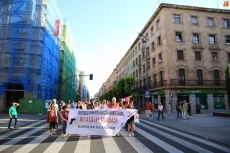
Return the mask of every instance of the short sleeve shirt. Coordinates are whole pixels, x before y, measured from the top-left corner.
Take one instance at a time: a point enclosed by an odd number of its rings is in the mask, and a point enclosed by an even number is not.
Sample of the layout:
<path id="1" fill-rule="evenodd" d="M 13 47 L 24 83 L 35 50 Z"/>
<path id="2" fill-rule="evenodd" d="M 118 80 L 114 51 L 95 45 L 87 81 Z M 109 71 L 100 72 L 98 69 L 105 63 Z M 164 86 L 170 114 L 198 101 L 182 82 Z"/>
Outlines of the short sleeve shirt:
<path id="1" fill-rule="evenodd" d="M 16 107 L 14 106 L 15 107 L 11 106 L 9 109 L 9 113 L 13 116 L 17 116 L 17 114 Z"/>

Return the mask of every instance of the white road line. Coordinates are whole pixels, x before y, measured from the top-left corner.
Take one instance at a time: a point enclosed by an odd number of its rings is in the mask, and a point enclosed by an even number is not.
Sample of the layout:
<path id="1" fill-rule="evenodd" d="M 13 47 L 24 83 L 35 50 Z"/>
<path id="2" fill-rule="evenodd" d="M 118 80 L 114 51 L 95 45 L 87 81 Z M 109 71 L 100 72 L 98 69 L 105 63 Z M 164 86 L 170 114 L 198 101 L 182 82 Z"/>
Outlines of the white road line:
<path id="1" fill-rule="evenodd" d="M 108 136 L 103 136 L 102 139 L 104 147 L 106 153 L 121 153 L 121 152 L 114 139 L 112 139 L 114 138 L 110 136 L 106 137 Z"/>
<path id="2" fill-rule="evenodd" d="M 230 152 L 230 149 L 226 147 L 220 145 L 206 140 L 190 135 L 186 133 L 186 134 L 172 129 L 162 126 L 152 122 L 148 122 L 142 119 L 140 120 L 143 122 L 148 123 L 150 124 L 161 128 L 172 132 L 180 135 L 191 139 L 199 142 L 210 146 L 226 152 Z"/>
<path id="3" fill-rule="evenodd" d="M 174 147 L 163 141 L 159 139 L 158 138 L 153 136 L 137 127 L 135 127 L 135 131 L 141 134 L 142 135 L 143 135 L 148 139 L 159 146 L 163 149 L 169 152 L 182 153 L 183 153 L 183 152 Z"/>
<path id="4" fill-rule="evenodd" d="M 154 132 L 156 132 L 156 133 L 168 138 L 169 139 L 170 139 L 176 142 L 189 148 L 197 152 L 202 153 L 212 153 L 212 152 L 201 147 L 191 143 L 182 139 L 178 138 L 177 137 L 166 133 L 155 128 L 149 126 L 143 123 L 138 125 L 146 128 Z"/>
<path id="5" fill-rule="evenodd" d="M 90 151 L 90 146 L 91 138 L 86 136 L 81 136 L 79 139 L 75 150 L 74 153 L 89 153 Z"/>
<path id="6" fill-rule="evenodd" d="M 28 143 L 29 144 L 26 144 L 22 147 L 13 153 L 24 153 L 29 152 L 35 148 L 37 146 L 49 136 L 50 136 L 50 130 L 48 130 L 41 135 L 36 138 Z"/>
<path id="7" fill-rule="evenodd" d="M 40 128 L 44 128 L 48 125 L 45 124 L 43 125 L 39 128 L 34 128 L 36 129 L 31 130 L 28 132 L 24 133 L 24 134 L 14 138 L 15 139 L 11 139 L 10 141 L 8 141 L 0 146 L 0 153 L 3 149 L 4 150 L 18 142 L 24 139 L 40 130 L 42 129 Z"/>
<path id="8" fill-rule="evenodd" d="M 130 143 L 133 148 L 139 153 L 154 153 L 149 149 L 147 147 L 134 137 L 130 137 L 128 136 L 128 132 L 123 129 L 120 131 L 120 134 L 126 139 L 128 143 Z"/>
<path id="9" fill-rule="evenodd" d="M 63 146 L 66 142 L 66 139 L 67 141 L 68 137 L 63 138 L 63 136 L 61 135 L 44 151 L 44 153 L 48 153 L 55 152 L 56 153 L 60 151 Z"/>
<path id="10" fill-rule="evenodd" d="M 18 129 L 14 130 L 11 131 L 2 135 L 1 134 L 0 140 L 4 139 L 12 135 L 24 130 L 30 128 L 35 128 L 31 126 L 35 126 L 42 123 L 43 121 L 45 125 L 45 121 L 44 120 L 40 120 L 42 121 L 39 121 L 35 123 L 28 125 L 24 127 L 18 127 Z"/>

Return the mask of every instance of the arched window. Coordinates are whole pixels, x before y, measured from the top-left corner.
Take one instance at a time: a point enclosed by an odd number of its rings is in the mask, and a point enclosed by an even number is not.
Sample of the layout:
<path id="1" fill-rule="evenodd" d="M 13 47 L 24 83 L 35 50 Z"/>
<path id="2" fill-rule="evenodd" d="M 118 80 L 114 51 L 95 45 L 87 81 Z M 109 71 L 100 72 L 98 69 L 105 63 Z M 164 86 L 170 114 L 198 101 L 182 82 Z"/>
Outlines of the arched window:
<path id="1" fill-rule="evenodd" d="M 179 69 L 179 85 L 183 85 L 184 87 L 185 83 L 185 70 L 183 69 Z"/>
<path id="2" fill-rule="evenodd" d="M 199 85 L 203 85 L 203 76 L 202 71 L 203 70 L 199 69 L 197 71 L 197 84 Z"/>
<path id="3" fill-rule="evenodd" d="M 213 71 L 214 81 L 216 86 L 220 86 L 220 81 L 219 74 L 219 70 L 215 70 Z"/>
<path id="4" fill-rule="evenodd" d="M 160 75 L 158 76 L 161 78 L 159 78 L 161 86 L 163 86 L 163 71 L 160 71 Z"/>

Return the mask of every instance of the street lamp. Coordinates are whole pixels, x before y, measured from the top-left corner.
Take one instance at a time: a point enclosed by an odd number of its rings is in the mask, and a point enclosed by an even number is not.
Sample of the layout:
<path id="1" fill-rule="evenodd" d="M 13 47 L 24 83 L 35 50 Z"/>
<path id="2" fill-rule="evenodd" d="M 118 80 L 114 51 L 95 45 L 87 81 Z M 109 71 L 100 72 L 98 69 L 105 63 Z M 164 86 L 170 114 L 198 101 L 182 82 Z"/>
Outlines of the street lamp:
<path id="1" fill-rule="evenodd" d="M 171 98 L 171 112 L 172 110 L 172 102 L 173 94 L 172 93 L 170 94 Z"/>

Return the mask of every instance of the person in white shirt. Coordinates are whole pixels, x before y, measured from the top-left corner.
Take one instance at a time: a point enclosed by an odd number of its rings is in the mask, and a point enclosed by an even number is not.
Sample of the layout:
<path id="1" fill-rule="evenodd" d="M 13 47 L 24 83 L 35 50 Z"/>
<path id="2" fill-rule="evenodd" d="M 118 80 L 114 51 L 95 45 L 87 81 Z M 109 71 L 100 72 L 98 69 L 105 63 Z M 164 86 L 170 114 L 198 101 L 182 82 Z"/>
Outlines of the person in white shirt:
<path id="1" fill-rule="evenodd" d="M 101 104 L 99 105 L 99 109 L 104 109 L 108 108 L 107 103 L 106 105 L 106 100 L 103 100 Z"/>
<path id="2" fill-rule="evenodd" d="M 158 105 L 158 121 L 161 113 L 162 116 L 163 121 L 164 119 L 163 110 L 163 106 L 160 102 Z"/>

